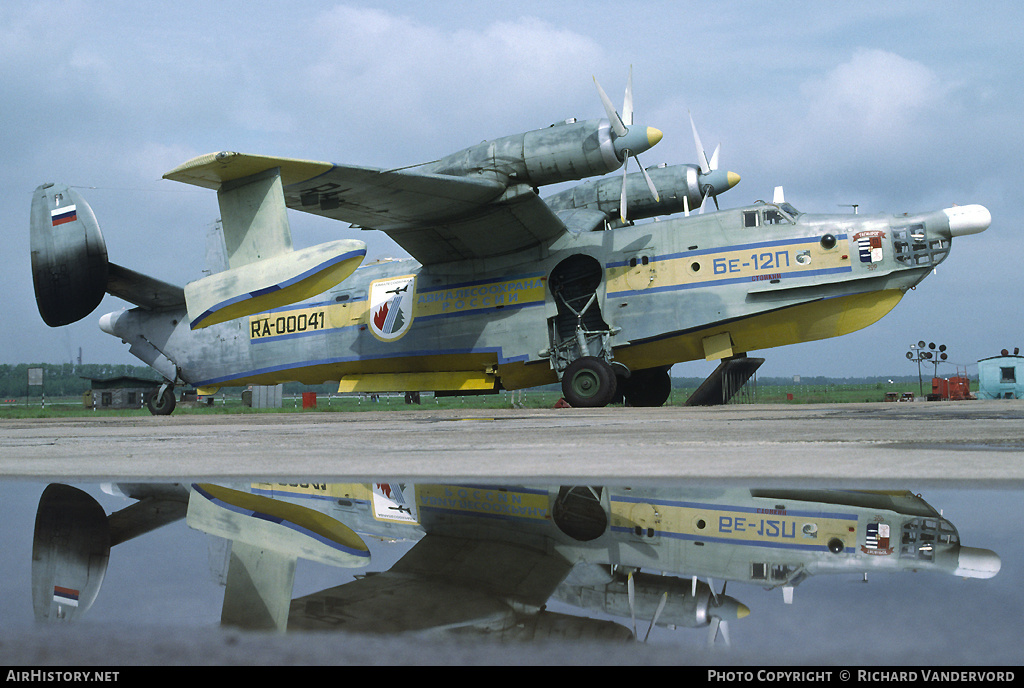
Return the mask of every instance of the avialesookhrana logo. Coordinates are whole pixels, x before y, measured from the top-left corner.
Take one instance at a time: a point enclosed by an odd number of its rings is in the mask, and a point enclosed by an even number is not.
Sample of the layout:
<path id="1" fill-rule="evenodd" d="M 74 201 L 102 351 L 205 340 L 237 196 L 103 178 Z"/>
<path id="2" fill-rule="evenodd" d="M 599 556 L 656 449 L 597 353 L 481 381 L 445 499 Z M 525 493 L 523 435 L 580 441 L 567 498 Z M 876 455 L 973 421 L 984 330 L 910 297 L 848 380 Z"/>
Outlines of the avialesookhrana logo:
<path id="1" fill-rule="evenodd" d="M 413 306 L 415 298 L 415 274 L 401 277 L 372 282 L 369 291 L 370 315 L 370 329 L 377 338 L 386 341 L 396 340 L 407 332 L 413 320 Z"/>

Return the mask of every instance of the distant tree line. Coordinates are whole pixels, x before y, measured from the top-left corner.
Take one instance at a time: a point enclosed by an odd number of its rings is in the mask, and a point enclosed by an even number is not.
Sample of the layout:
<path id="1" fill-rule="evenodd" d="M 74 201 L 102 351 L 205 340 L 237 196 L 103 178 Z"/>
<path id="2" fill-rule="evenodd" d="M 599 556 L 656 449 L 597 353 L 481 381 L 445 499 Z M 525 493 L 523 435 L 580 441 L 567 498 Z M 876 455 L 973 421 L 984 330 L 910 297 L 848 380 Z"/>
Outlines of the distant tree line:
<path id="1" fill-rule="evenodd" d="M 125 376 L 156 380 L 160 377 L 148 366 L 135 366 L 123 364 L 40 364 L 0 364 L 0 398 L 14 398 L 44 394 L 49 397 L 80 395 L 91 388 L 90 378 L 106 379 Z M 42 389 L 35 385 L 29 390 L 28 381 L 28 372 L 29 368 L 43 368 L 43 382 Z"/>
<path id="2" fill-rule="evenodd" d="M 756 385 L 785 387 L 800 386 L 846 385 L 887 385 L 890 380 L 895 384 L 918 383 L 918 375 L 905 375 L 903 376 L 887 376 L 853 377 L 843 378 L 823 376 L 800 376 L 799 382 L 795 382 L 792 376 L 788 377 L 778 377 L 756 376 Z M 673 388 L 694 388 L 703 383 L 704 378 L 688 377 L 672 377 Z M 930 383 L 931 375 L 925 375 L 925 381 Z M 753 384 L 753 380 L 749 384 Z"/>

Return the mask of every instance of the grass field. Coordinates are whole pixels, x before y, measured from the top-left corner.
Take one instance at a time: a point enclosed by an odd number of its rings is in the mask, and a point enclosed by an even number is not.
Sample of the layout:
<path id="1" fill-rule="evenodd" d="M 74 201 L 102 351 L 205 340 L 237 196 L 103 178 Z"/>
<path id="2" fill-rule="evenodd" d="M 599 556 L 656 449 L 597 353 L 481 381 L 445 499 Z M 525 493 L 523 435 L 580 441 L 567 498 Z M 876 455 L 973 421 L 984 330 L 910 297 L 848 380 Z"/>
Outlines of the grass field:
<path id="1" fill-rule="evenodd" d="M 442 409 L 552 408 L 562 396 L 556 388 L 542 388 L 513 393 L 506 392 L 490 395 L 455 397 L 438 397 L 425 393 L 421 395 L 421 405 L 406 404 L 403 394 L 383 394 L 375 401 L 364 395 L 317 394 L 315 408 L 303 408 L 302 395 L 286 395 L 280 409 L 253 409 L 243 404 L 238 389 L 217 394 L 211 403 L 178 403 L 174 414 L 208 414 L 243 413 L 396 411 L 437 408 Z M 839 403 L 881 402 L 885 400 L 886 392 L 911 392 L 918 396 L 918 384 L 904 383 L 894 384 L 873 383 L 867 384 L 781 385 L 748 385 L 735 395 L 731 404 L 765 403 L 774 404 Z M 90 415 L 117 416 L 149 416 L 148 409 L 122 410 L 92 410 L 83 406 L 81 397 L 41 398 L 24 398 L 0 400 L 0 419 L 78 417 Z M 683 405 L 695 387 L 678 387 L 673 390 L 667 405 Z"/>

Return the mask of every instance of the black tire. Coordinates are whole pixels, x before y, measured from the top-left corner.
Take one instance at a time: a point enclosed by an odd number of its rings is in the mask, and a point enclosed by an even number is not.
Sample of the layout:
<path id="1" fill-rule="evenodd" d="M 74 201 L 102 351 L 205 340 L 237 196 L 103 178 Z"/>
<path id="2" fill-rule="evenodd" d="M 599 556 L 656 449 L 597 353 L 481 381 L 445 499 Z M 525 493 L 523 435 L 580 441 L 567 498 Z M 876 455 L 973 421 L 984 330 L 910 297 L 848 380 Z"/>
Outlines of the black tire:
<path id="1" fill-rule="evenodd" d="M 169 386 L 161 394 L 159 390 L 152 395 L 147 400 L 147 407 L 152 415 L 170 415 L 174 410 L 176 403 L 173 387 Z"/>
<path id="2" fill-rule="evenodd" d="M 633 372 L 623 392 L 627 406 L 634 407 L 660 407 L 667 401 L 671 393 L 671 379 L 668 369 L 657 368 L 635 371 Z"/>
<path id="3" fill-rule="evenodd" d="M 605 407 L 615 396 L 617 385 L 617 379 L 610 365 L 600 358 L 588 356 L 577 359 L 566 368 L 561 381 L 564 399 L 573 407 L 588 408 Z"/>

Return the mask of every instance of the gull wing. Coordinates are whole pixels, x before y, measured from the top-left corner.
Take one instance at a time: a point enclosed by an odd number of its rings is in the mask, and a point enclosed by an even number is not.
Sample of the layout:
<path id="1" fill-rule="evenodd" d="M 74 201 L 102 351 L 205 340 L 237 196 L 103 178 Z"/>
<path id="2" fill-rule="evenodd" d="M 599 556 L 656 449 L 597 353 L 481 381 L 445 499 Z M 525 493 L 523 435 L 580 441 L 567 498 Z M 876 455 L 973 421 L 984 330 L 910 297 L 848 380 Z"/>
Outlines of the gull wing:
<path id="1" fill-rule="evenodd" d="M 572 567 L 565 559 L 556 554 L 525 546 L 500 542 L 475 540 L 428 534 L 389 570 L 294 600 L 289 611 L 288 630 L 335 630 L 366 633 L 392 633 L 471 627 L 501 630 L 516 622 L 518 612 L 539 611 Z"/>
<path id="2" fill-rule="evenodd" d="M 561 235 L 567 227 L 530 187 L 519 185 L 510 186 L 483 178 L 432 174 L 409 170 L 388 171 L 349 166 L 334 165 L 330 170 L 312 179 L 284 187 L 286 205 L 291 208 L 384 232 L 423 264 L 496 256 L 530 248 Z"/>
<path id="3" fill-rule="evenodd" d="M 280 171 L 286 207 L 386 233 L 422 264 L 428 264 L 501 255 L 530 248 L 560 236 L 567 227 L 529 186 L 505 183 L 480 176 L 458 176 L 427 173 L 413 168 L 389 170 L 312 161 L 223 152 L 198 156 L 166 174 L 165 178 L 217 190 L 227 183 L 276 168 Z"/>

